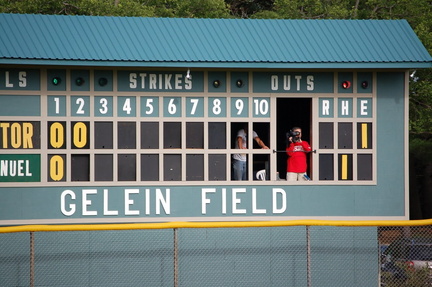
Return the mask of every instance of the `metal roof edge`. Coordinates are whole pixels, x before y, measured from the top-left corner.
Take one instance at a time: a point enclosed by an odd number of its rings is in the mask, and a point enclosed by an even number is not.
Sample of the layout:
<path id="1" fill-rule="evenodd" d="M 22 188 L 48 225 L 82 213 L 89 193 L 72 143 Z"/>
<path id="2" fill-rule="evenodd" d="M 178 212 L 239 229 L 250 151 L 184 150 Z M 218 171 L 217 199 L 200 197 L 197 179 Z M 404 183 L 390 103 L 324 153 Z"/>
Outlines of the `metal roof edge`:
<path id="1" fill-rule="evenodd" d="M 148 67 L 159 68 L 163 67 L 170 68 L 244 68 L 269 69 L 273 68 L 278 69 L 333 69 L 337 68 L 346 69 L 402 69 L 425 68 L 432 68 L 432 62 L 385 62 L 363 63 L 354 63 L 350 62 L 346 63 L 336 63 L 332 62 L 324 63 L 272 63 L 264 62 L 260 63 L 230 62 L 135 62 L 113 61 L 92 61 L 36 60 L 24 59 L 26 60 L 8 59 L 0 59 L 0 65 L 28 65 L 51 66 L 80 66 L 103 67 Z"/>

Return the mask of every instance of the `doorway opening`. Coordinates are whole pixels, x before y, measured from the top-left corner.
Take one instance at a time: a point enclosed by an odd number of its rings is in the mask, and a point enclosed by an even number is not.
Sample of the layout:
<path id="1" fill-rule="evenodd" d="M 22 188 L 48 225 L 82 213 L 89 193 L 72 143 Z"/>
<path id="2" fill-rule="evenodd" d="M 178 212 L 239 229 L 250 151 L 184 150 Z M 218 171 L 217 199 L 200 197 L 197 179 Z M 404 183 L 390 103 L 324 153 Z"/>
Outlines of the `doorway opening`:
<path id="1" fill-rule="evenodd" d="M 287 155 L 285 151 L 288 143 L 286 135 L 293 127 L 300 127 L 302 130 L 302 140 L 306 140 L 311 145 L 312 127 L 311 113 L 312 109 L 312 98 L 277 98 L 277 116 L 276 120 L 277 122 L 276 130 L 277 134 L 276 142 L 277 140 L 277 170 L 279 173 L 279 177 L 284 180 L 286 179 L 287 159 Z M 308 153 L 308 162 L 307 173 L 312 179 L 311 169 L 312 171 L 311 162 L 311 157 Z"/>

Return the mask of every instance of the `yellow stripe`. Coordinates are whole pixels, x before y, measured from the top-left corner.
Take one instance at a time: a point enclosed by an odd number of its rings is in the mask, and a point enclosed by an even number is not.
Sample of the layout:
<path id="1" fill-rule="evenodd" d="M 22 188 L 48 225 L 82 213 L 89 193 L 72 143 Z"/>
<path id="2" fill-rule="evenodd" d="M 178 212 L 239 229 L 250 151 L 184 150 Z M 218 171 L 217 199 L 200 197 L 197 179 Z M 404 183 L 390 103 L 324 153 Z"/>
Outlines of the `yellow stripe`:
<path id="1" fill-rule="evenodd" d="M 28 232 L 57 231 L 85 231 L 108 230 L 127 230 L 150 229 L 162 229 L 185 228 L 235 228 L 258 227 L 301 226 L 366 226 L 372 227 L 377 226 L 423 226 L 432 225 L 432 219 L 420 220 L 369 220 L 359 221 L 355 220 L 351 221 L 333 220 L 322 220 L 305 219 L 301 220 L 269 221 L 215 222 L 175 222 L 153 223 L 116 224 L 95 224 L 73 225 L 27 225 L 4 227 L 0 227 L 0 233 Z"/>
<path id="2" fill-rule="evenodd" d="M 367 131 L 367 125 L 366 123 L 362 123 L 361 127 L 362 133 L 362 148 L 368 148 L 368 144 Z"/>
<path id="3" fill-rule="evenodd" d="M 348 155 L 342 155 L 341 172 L 341 179 L 343 180 L 347 180 L 348 178 Z"/>

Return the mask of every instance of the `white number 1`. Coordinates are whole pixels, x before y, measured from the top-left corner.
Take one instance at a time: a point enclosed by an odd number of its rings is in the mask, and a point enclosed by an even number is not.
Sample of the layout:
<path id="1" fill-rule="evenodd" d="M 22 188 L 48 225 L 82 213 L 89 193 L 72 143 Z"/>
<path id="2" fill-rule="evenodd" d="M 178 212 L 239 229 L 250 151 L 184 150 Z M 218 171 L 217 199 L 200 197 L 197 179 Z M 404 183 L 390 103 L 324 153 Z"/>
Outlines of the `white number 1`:
<path id="1" fill-rule="evenodd" d="M 55 105 L 55 113 L 58 114 L 59 114 L 59 110 L 60 106 L 59 108 L 60 103 L 60 99 L 56 97 L 55 99 L 54 97 Z"/>

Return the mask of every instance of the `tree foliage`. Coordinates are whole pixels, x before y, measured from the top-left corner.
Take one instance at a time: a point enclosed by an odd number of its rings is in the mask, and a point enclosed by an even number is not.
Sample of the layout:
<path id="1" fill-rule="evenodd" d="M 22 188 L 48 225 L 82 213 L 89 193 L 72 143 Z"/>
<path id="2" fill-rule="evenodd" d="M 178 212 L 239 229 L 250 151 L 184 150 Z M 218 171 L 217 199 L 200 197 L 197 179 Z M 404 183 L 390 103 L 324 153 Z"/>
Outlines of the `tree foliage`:
<path id="1" fill-rule="evenodd" d="M 63 1 L 55 0 L 32 0 L 28 1 L 10 0 L 0 0 L 0 12 L 5 13 L 16 13 L 39 14 L 77 15 L 109 16 L 142 16 L 146 17 L 155 16 L 154 7 L 145 5 L 137 1 L 131 0 L 114 1 L 110 0 L 67 0 Z"/>
<path id="2" fill-rule="evenodd" d="M 5 13 L 53 14 L 68 15 L 83 15 L 118 16 L 164 17 L 210 18 L 225 18 L 230 16 L 227 4 L 222 0 L 124 0 L 34 0 L 26 1 L 16 0 L 0 0 L 0 12 Z"/>
<path id="3" fill-rule="evenodd" d="M 150 0 L 146 1 L 140 1 L 145 5 L 155 8 L 155 17 L 171 17 L 194 18 L 225 18 L 230 17 L 228 6 L 223 0 Z"/>
<path id="4" fill-rule="evenodd" d="M 239 18 L 254 18 L 255 13 L 263 13 L 269 15 L 268 13 L 273 9 L 274 0 L 226 0 L 226 3 L 229 5 L 232 16 Z M 267 17 L 262 17 L 265 18 Z"/>
<path id="5" fill-rule="evenodd" d="M 274 8 L 283 18 L 290 19 L 342 19 L 349 18 L 350 5 L 349 1 L 343 0 L 303 0 L 275 0 Z"/>

